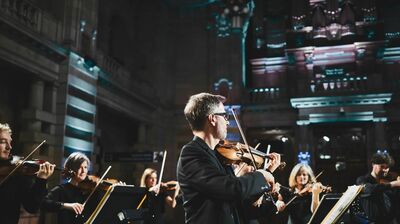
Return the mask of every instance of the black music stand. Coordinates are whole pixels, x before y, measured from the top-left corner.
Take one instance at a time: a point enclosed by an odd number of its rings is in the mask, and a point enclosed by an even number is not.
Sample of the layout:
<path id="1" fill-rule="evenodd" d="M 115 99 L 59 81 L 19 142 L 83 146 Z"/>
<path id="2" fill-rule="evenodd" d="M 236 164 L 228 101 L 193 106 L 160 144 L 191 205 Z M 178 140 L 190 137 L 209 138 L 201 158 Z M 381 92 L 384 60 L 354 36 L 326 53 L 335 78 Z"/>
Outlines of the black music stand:
<path id="1" fill-rule="evenodd" d="M 310 219 L 308 223 L 309 224 L 320 224 L 334 206 L 338 201 L 341 198 L 342 194 L 325 194 L 320 201 L 320 202 L 317 208 Z"/>
<path id="2" fill-rule="evenodd" d="M 85 220 L 86 220 L 85 224 L 101 224 L 108 223 L 106 224 L 128 223 L 127 221 L 143 220 L 147 209 L 138 208 L 140 204 L 146 201 L 146 196 L 148 192 L 146 188 L 142 187 L 135 187 L 132 185 L 112 185 L 108 190 L 93 197 L 88 201 L 85 207 L 84 214 Z"/>

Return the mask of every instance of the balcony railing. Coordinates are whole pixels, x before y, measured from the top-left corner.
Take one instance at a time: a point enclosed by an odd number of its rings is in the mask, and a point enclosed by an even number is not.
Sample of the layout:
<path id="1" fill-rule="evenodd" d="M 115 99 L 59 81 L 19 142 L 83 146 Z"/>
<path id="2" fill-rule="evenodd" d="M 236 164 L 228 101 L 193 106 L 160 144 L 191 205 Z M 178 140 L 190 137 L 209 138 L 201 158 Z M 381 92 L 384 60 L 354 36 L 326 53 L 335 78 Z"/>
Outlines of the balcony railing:
<path id="1" fill-rule="evenodd" d="M 102 52 L 99 49 L 96 54 L 96 60 L 100 68 L 107 73 L 101 73 L 101 78 L 108 82 L 111 85 L 119 89 L 129 93 L 143 99 L 148 99 L 148 100 L 156 98 L 155 93 L 156 92 L 153 86 L 149 83 L 135 79 L 133 74 L 127 70 L 114 59 L 106 55 Z"/>
<path id="2" fill-rule="evenodd" d="M 17 26 L 22 26 L 25 28 L 44 36 L 52 41 L 60 42 L 62 37 L 62 25 L 61 21 L 56 20 L 53 16 L 41 9 L 36 6 L 33 2 L 26 0 L 0 0 L 0 18 L 4 19 L 12 23 Z"/>

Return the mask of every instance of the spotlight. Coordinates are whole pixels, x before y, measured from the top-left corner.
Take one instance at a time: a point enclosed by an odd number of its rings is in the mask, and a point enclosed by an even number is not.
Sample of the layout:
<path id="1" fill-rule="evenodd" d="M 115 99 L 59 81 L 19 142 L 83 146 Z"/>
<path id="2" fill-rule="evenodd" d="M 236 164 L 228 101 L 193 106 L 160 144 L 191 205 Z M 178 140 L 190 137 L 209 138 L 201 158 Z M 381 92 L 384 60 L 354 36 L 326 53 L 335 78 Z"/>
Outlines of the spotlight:
<path id="1" fill-rule="evenodd" d="M 346 170 L 346 163 L 341 161 L 337 162 L 336 162 L 335 166 L 335 170 L 339 172 L 339 171 L 343 171 Z"/>
<path id="2" fill-rule="evenodd" d="M 83 64 L 84 60 L 80 57 L 79 58 L 77 61 L 77 62 L 79 65 Z"/>
<path id="3" fill-rule="evenodd" d="M 289 140 L 288 137 L 283 136 L 282 138 L 281 136 L 281 141 L 284 143 L 288 141 Z"/>
<path id="4" fill-rule="evenodd" d="M 323 140 L 327 142 L 331 141 L 329 140 L 331 139 L 327 136 L 323 136 Z"/>
<path id="5" fill-rule="evenodd" d="M 96 62 L 91 58 L 87 56 L 85 56 L 84 59 L 84 65 L 83 65 L 88 71 L 93 72 L 94 70 L 95 65 L 96 67 Z"/>
<path id="6" fill-rule="evenodd" d="M 359 136 L 355 135 L 353 135 L 352 138 L 353 141 L 358 141 L 360 139 Z"/>

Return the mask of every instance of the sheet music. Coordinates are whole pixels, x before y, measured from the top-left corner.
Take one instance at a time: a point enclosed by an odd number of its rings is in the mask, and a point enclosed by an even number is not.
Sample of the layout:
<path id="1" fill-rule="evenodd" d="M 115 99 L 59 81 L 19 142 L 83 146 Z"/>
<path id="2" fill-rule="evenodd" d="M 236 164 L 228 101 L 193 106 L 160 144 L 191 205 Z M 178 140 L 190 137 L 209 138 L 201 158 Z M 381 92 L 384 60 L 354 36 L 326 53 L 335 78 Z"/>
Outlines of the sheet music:
<path id="1" fill-rule="evenodd" d="M 362 190 L 363 189 L 363 185 L 352 185 L 354 186 L 349 186 L 345 193 L 343 195 L 335 205 L 324 219 L 321 224 L 331 224 L 337 222 L 340 217 L 346 210 Z"/>

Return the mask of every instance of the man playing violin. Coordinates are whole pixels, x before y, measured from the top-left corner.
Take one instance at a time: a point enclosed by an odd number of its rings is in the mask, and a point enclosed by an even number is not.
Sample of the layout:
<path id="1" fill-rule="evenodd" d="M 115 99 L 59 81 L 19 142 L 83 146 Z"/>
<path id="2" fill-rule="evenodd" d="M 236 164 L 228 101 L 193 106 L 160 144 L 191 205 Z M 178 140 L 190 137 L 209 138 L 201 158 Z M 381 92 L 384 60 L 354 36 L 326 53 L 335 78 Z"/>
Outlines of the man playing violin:
<path id="1" fill-rule="evenodd" d="M 46 189 L 47 179 L 54 173 L 54 165 L 47 162 L 41 164 L 35 177 L 24 175 L 20 175 L 15 173 L 4 180 L 0 186 L 0 223 L 9 224 L 18 223 L 20 215 L 20 210 L 21 204 L 28 213 L 34 213 L 38 211 L 41 202 L 46 193 Z M 8 124 L 0 123 L 0 167 L 15 165 L 11 153 L 12 131 Z M 3 178 L 8 174 L 3 174 Z"/>
<path id="2" fill-rule="evenodd" d="M 183 147 L 178 162 L 177 175 L 183 196 L 183 205 L 185 212 L 185 219 L 186 223 L 227 223 L 246 223 L 260 214 L 265 215 L 273 211 L 269 211 L 269 206 L 262 206 L 258 207 L 252 205 L 262 194 L 270 189 L 274 184 L 274 178 L 270 171 L 262 170 L 258 170 L 246 174 L 242 176 L 236 177 L 231 166 L 225 166 L 218 159 L 214 150 L 219 141 L 225 139 L 227 135 L 228 118 L 223 103 L 226 99 L 222 96 L 205 93 L 201 93 L 196 95 L 191 96 L 184 110 L 185 117 L 188 121 L 194 136 L 193 140 Z M 275 170 L 280 164 L 280 155 L 273 153 L 269 155 L 274 165 L 270 167 L 271 171 Z"/>
<path id="3" fill-rule="evenodd" d="M 365 186 L 360 198 L 361 206 L 368 217 L 363 217 L 369 222 L 373 222 L 379 224 L 392 224 L 400 222 L 399 218 L 400 194 L 400 180 L 399 178 L 391 180 L 387 179 L 390 167 L 394 165 L 394 160 L 388 153 L 376 153 L 371 157 L 372 171 L 364 176 L 359 177 L 356 184 Z"/>

